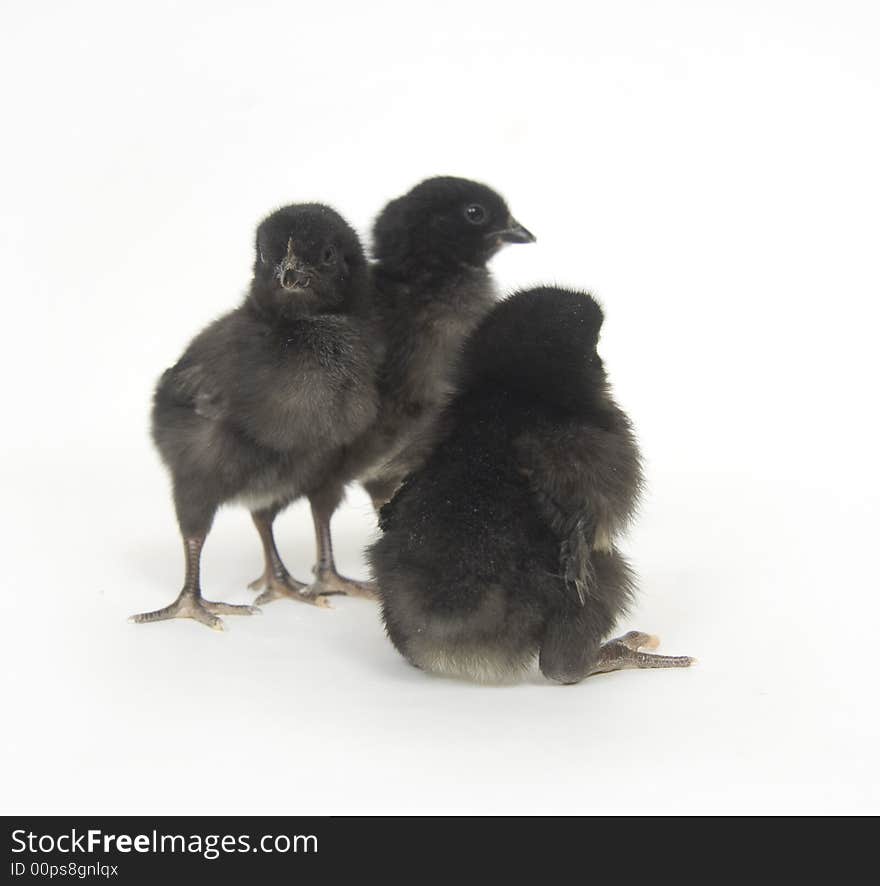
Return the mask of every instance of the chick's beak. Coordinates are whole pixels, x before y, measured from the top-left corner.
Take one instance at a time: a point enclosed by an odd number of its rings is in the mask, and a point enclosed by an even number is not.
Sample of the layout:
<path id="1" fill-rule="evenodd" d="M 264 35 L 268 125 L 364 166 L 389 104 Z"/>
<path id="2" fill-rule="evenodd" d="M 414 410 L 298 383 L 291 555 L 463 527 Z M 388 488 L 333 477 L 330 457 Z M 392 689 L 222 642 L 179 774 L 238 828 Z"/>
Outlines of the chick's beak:
<path id="1" fill-rule="evenodd" d="M 307 288 L 311 282 L 311 277 L 309 273 L 301 268 L 292 267 L 285 267 L 285 263 L 282 263 L 278 275 L 281 285 L 285 290 L 292 291 Z"/>
<path id="2" fill-rule="evenodd" d="M 536 237 L 527 229 L 513 218 L 509 218 L 507 227 L 496 234 L 502 242 L 509 243 L 532 243 L 536 241 Z"/>
<path id="3" fill-rule="evenodd" d="M 288 291 L 300 290 L 308 287 L 311 282 L 311 276 L 309 270 L 293 251 L 293 241 L 291 237 L 286 255 L 277 268 L 277 276 L 282 288 Z"/>

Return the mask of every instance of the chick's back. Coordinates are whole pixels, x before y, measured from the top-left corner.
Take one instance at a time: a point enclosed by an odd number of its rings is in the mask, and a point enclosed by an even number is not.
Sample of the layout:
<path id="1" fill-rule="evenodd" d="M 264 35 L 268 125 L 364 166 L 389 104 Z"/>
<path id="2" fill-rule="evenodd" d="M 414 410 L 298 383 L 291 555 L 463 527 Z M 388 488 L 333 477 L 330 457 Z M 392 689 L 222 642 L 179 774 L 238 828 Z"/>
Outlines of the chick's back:
<path id="1" fill-rule="evenodd" d="M 409 477 L 381 515 L 382 536 L 368 554 L 379 585 L 386 627 L 393 643 L 411 663 L 427 670 L 485 680 L 510 680 L 529 668 L 542 648 L 548 624 L 559 617 L 581 623 L 586 650 L 609 630 L 629 599 L 633 575 L 610 541 L 632 514 L 641 479 L 638 454 L 628 419 L 608 397 L 601 366 L 591 362 L 599 320 L 579 303 L 588 296 L 557 290 L 538 290 L 514 295 L 494 309 L 467 344 L 461 390 L 443 415 L 441 440 L 422 468 Z M 601 536 L 603 550 L 589 550 L 590 600 L 583 606 L 565 574 L 565 556 L 571 537 L 589 533 L 592 541 Z M 596 531 L 578 527 L 585 514 L 596 514 Z"/>

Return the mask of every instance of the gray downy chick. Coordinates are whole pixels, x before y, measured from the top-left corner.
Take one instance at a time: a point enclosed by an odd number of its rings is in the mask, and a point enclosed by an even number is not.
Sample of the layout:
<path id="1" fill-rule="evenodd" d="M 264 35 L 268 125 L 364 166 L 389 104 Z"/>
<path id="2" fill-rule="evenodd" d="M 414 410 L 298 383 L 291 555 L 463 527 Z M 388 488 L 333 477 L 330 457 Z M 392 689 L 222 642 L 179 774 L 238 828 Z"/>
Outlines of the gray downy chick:
<path id="1" fill-rule="evenodd" d="M 152 419 L 152 437 L 171 476 L 174 502 L 185 552 L 185 581 L 177 601 L 162 609 L 131 617 L 137 624 L 186 616 L 213 628 L 222 628 L 221 614 L 251 614 L 256 608 L 210 601 L 202 598 L 199 576 L 201 551 L 219 506 L 240 502 L 250 510 L 263 545 L 266 569 L 252 587 L 265 589 L 257 604 L 282 596 L 326 607 L 328 592 L 372 594 L 367 584 L 344 579 L 335 570 L 328 523 L 350 479 L 342 467 L 345 448 L 375 422 L 379 400 L 374 378 L 382 355 L 374 328 L 368 267 L 358 236 L 337 212 L 322 204 L 298 204 L 279 209 L 263 221 L 257 229 L 252 282 L 244 303 L 197 334 L 177 363 L 162 375 L 155 392 Z M 302 495 L 310 499 L 319 553 L 313 582 L 307 585 L 290 576 L 277 551 L 272 530 L 274 516 Z"/>

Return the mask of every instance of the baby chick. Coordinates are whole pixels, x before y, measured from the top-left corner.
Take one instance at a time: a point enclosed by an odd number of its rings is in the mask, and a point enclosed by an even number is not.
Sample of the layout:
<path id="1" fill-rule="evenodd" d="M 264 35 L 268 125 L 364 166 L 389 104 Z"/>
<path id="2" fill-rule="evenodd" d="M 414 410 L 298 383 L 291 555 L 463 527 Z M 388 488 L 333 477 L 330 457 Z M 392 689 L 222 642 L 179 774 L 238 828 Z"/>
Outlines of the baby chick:
<path id="1" fill-rule="evenodd" d="M 381 318 L 386 354 L 379 376 L 380 418 L 351 455 L 357 462 L 356 470 L 377 508 L 389 499 L 403 478 L 420 463 L 425 447 L 429 448 L 430 426 L 450 396 L 455 363 L 463 341 L 495 303 L 497 294 L 486 264 L 504 244 L 534 242 L 534 236 L 514 219 L 502 197 L 486 186 L 463 178 L 437 177 L 424 181 L 386 206 L 376 220 L 373 233 L 373 277 L 377 310 Z"/>
<path id="2" fill-rule="evenodd" d="M 342 451 L 374 422 L 377 412 L 376 370 L 381 357 L 372 325 L 371 289 L 367 265 L 358 237 L 341 216 L 322 204 L 298 204 L 279 209 L 263 221 L 257 231 L 252 283 L 243 304 L 207 327 L 193 340 L 177 363 L 162 375 L 155 393 L 152 420 L 153 439 L 172 477 L 174 502 L 184 545 L 186 573 L 183 588 L 175 602 L 163 609 L 132 616 L 139 623 L 187 616 L 213 628 L 222 628 L 220 614 L 251 614 L 256 608 L 209 601 L 201 596 L 199 573 L 201 550 L 219 505 L 235 502 L 248 506 L 261 539 L 265 558 L 265 573 L 251 586 L 265 589 L 257 604 L 282 596 L 322 606 L 328 605 L 324 592 L 368 593 L 366 586 L 339 577 L 334 565 L 328 523 L 350 477 L 342 471 Z M 273 519 L 285 507 L 303 494 L 310 499 L 319 548 L 315 582 L 308 586 L 291 577 L 278 554 L 272 532 Z"/>
<path id="3" fill-rule="evenodd" d="M 639 631 L 602 643 L 633 596 L 634 576 L 615 541 L 634 513 L 642 480 L 639 453 L 629 419 L 613 401 L 596 347 L 603 316 L 599 305 L 585 293 L 541 287 L 517 293 L 497 305 L 468 340 L 463 357 L 459 392 L 439 420 L 439 442 L 422 468 L 409 477 L 379 517 L 383 535 L 367 552 L 380 592 L 384 622 L 391 641 L 410 663 L 427 671 L 485 681 L 507 681 L 523 674 L 536 659 L 545 677 L 561 683 L 576 683 L 588 675 L 625 668 L 687 667 L 691 658 L 653 655 L 639 650 L 656 646 L 656 639 Z"/>

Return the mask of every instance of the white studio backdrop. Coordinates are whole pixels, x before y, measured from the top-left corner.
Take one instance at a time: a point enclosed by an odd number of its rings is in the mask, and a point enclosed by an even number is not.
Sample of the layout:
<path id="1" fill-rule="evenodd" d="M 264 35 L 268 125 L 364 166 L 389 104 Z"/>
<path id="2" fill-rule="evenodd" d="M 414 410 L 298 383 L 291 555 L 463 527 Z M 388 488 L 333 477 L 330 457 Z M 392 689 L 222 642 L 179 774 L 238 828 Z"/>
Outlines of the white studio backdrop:
<path id="1" fill-rule="evenodd" d="M 880 223 L 880 11 L 871 2 L 368 3 L 214 3 L 6 3 L 0 30 L 0 222 L 4 317 L 0 329 L 3 389 L 0 635 L 4 717 L 0 767 L 4 813 L 878 812 L 880 722 L 876 700 L 878 600 L 877 341 Z M 333 204 L 365 235 L 382 203 L 434 173 L 476 177 L 497 188 L 539 243 L 505 250 L 492 264 L 503 289 L 550 281 L 592 290 L 607 309 L 601 350 L 617 395 L 636 423 L 648 462 L 649 495 L 626 548 L 641 572 L 642 596 L 626 625 L 661 634 L 664 651 L 698 656 L 691 671 L 626 672 L 561 689 L 538 680 L 503 690 L 429 678 L 406 666 L 383 636 L 375 606 L 339 599 L 333 613 L 279 601 L 251 620 L 228 618 L 224 635 L 190 622 L 129 626 L 126 615 L 165 604 L 179 591 L 182 565 L 167 481 L 148 440 L 149 397 L 156 378 L 204 323 L 237 303 L 249 280 L 254 225 L 280 203 L 317 199 Z M 249 601 L 246 585 L 260 570 L 259 545 L 245 512 L 220 513 L 203 557 L 206 594 L 220 600 Z M 333 523 L 341 568 L 364 575 L 361 551 L 377 530 L 367 498 L 355 488 Z M 313 557 L 311 527 L 301 504 L 279 520 L 279 544 L 291 570 L 305 577 Z"/>

